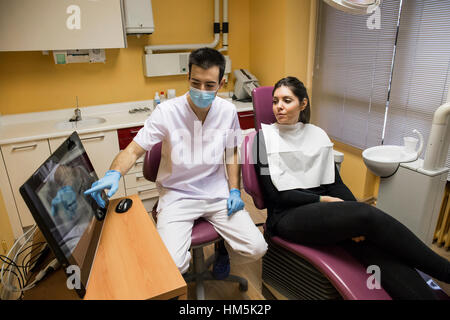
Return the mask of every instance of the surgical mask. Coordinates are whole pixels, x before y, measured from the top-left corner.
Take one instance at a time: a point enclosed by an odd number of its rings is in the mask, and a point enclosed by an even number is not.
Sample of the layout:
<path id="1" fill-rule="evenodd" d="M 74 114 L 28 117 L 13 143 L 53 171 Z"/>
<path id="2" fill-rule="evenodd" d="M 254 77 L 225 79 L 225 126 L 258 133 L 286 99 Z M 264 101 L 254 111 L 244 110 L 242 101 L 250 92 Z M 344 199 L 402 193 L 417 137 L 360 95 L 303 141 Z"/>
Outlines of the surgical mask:
<path id="1" fill-rule="evenodd" d="M 216 91 L 205 91 L 190 87 L 190 91 L 189 92 L 191 99 L 196 106 L 200 108 L 206 108 L 210 105 L 211 105 L 216 95 Z"/>

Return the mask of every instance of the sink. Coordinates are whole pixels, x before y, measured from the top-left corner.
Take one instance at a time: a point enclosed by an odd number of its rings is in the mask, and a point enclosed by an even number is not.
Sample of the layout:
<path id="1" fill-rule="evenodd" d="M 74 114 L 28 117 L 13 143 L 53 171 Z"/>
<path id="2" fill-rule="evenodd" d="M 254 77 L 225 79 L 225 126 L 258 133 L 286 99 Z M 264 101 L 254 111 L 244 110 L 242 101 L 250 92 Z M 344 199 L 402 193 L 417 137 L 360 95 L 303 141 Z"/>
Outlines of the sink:
<path id="1" fill-rule="evenodd" d="M 106 119 L 105 119 L 101 117 L 86 117 L 79 121 L 72 121 L 66 120 L 64 121 L 60 121 L 55 124 L 55 127 L 59 129 L 77 129 L 84 128 L 100 124 L 106 122 Z"/>
<path id="2" fill-rule="evenodd" d="M 410 162 L 415 161 L 418 157 L 418 152 L 405 152 L 405 146 L 386 145 L 369 148 L 363 151 L 362 155 L 364 162 L 368 169 L 376 175 L 382 177 L 388 177 L 395 173 L 400 163 L 405 162 Z"/>

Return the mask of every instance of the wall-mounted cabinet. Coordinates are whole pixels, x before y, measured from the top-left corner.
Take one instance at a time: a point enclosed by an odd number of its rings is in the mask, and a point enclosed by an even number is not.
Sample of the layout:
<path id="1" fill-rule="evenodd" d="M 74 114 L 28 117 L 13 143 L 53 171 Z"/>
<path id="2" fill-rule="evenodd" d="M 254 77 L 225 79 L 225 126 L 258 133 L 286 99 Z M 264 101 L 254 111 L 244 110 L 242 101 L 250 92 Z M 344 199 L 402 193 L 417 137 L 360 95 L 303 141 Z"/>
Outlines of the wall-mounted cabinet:
<path id="1" fill-rule="evenodd" d="M 126 37 L 123 4 L 123 0 L 97 0 L 93 1 L 81 0 L 0 0 L 0 51 L 36 51 L 59 50 L 90 49 L 126 48 Z"/>

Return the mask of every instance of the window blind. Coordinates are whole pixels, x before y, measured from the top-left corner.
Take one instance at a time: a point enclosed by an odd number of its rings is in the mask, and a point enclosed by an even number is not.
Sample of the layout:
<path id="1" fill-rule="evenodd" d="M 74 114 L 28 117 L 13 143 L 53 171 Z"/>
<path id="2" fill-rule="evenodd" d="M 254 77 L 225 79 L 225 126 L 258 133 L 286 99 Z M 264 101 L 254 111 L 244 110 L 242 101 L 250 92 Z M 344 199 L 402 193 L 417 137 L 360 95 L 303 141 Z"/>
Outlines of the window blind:
<path id="1" fill-rule="evenodd" d="M 367 22 L 369 16 L 354 15 L 339 11 L 330 6 L 320 2 L 318 25 L 318 33 L 313 80 L 312 115 L 313 122 L 322 128 L 333 138 L 361 149 L 381 144 L 381 141 L 392 60 L 397 27 L 399 1 L 382 1 L 380 9 L 380 29 L 368 29 Z"/>
<path id="2" fill-rule="evenodd" d="M 402 145 L 404 136 L 414 136 L 412 129 L 418 129 L 424 136 L 424 153 L 431 128 L 432 118 L 436 109 L 446 101 L 449 83 L 450 69 L 450 1 L 433 0 L 421 1 L 409 0 L 404 3 L 401 19 L 397 46 L 397 50 L 392 83 L 391 100 L 388 112 L 384 144 Z M 450 167 L 450 153 L 448 154 L 446 167 Z"/>

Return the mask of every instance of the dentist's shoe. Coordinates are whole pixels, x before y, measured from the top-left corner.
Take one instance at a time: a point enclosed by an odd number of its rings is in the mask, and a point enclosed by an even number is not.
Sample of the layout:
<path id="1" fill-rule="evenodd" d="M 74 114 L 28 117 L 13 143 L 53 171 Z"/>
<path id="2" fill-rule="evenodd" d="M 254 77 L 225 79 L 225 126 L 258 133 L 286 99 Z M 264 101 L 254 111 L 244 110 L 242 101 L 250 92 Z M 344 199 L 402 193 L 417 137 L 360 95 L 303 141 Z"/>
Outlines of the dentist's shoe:
<path id="1" fill-rule="evenodd" d="M 212 271 L 214 278 L 218 280 L 222 280 L 228 277 L 230 273 L 230 263 L 228 254 L 219 254 L 217 251 L 217 256 L 214 262 L 213 267 L 213 271 Z"/>

